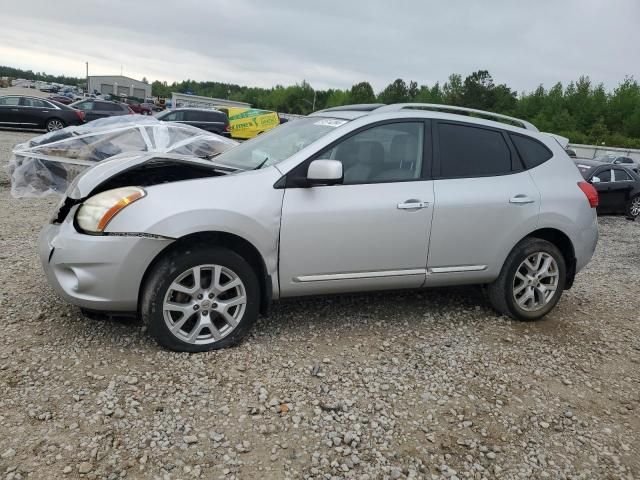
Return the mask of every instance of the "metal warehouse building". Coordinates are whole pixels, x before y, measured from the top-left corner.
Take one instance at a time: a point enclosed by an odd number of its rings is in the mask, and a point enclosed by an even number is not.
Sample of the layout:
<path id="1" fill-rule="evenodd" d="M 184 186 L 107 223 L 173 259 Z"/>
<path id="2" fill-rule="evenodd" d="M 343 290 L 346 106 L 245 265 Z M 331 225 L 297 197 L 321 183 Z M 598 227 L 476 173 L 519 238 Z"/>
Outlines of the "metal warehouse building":
<path id="1" fill-rule="evenodd" d="M 88 91 L 92 93 L 96 91 L 102 94 L 114 94 L 131 96 L 144 99 L 151 96 L 151 85 L 125 76 L 88 76 Z"/>

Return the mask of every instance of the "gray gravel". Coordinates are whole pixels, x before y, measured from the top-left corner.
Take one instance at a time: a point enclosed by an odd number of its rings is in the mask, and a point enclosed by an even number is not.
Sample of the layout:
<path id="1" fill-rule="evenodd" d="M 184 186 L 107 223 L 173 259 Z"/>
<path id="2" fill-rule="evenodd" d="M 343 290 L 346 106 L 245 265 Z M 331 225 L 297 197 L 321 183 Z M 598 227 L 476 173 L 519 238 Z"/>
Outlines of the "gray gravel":
<path id="1" fill-rule="evenodd" d="M 620 217 L 601 217 L 601 238 L 595 258 L 547 320 L 526 324 L 496 316 L 485 304 L 478 288 L 458 288 L 287 301 L 275 306 L 269 317 L 261 319 L 245 342 L 230 350 L 194 355 L 166 352 L 149 339 L 136 321 L 97 321 L 81 317 L 79 310 L 59 300 L 45 282 L 35 251 L 38 228 L 47 221 L 56 200 L 15 200 L 10 197 L 5 172 L 0 173 L 0 269 L 2 273 L 0 365 L 0 479 L 31 478 L 272 479 L 289 478 L 340 479 L 469 478 L 640 479 L 640 224 Z M 0 131 L 0 161 L 6 166 L 10 146 L 34 135 Z"/>

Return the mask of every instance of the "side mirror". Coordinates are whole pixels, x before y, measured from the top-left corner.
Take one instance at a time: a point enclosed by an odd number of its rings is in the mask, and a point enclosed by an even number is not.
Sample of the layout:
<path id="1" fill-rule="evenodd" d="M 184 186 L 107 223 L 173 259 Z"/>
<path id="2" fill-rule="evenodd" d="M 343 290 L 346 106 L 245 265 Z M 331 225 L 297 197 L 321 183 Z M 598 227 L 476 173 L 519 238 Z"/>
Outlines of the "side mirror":
<path id="1" fill-rule="evenodd" d="M 343 167 L 341 162 L 336 160 L 322 159 L 312 161 L 309 165 L 307 173 L 307 181 L 309 186 L 333 185 L 343 183 Z"/>
<path id="2" fill-rule="evenodd" d="M 620 164 L 623 162 L 619 159 L 617 159 L 612 163 L 616 164 Z"/>
<path id="3" fill-rule="evenodd" d="M 602 182 L 601 181 L 601 179 L 599 177 L 595 176 L 593 176 L 590 181 L 594 184 Z"/>

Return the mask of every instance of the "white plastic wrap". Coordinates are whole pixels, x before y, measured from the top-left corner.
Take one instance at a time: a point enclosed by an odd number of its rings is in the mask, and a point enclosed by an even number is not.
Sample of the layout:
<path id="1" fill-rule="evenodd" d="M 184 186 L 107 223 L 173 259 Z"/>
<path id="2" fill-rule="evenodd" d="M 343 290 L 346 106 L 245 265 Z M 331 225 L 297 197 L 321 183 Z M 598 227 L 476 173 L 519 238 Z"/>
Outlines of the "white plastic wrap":
<path id="1" fill-rule="evenodd" d="M 120 116 L 97 120 L 81 126 L 72 126 L 36 137 L 25 143 L 17 145 L 9 162 L 9 171 L 11 178 L 11 192 L 14 197 L 40 197 L 53 194 L 63 194 L 72 180 L 82 171 L 98 162 L 104 161 L 120 153 L 137 151 L 184 154 L 209 159 L 235 146 L 237 142 L 185 124 L 162 122 L 151 117 L 137 116 Z"/>

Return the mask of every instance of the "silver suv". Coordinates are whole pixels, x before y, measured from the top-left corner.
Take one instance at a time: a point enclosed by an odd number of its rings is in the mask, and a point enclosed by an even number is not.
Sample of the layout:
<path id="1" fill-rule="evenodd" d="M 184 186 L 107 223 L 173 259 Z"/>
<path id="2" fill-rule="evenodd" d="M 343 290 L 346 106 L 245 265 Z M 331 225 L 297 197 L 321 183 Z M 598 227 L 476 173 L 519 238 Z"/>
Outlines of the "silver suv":
<path id="1" fill-rule="evenodd" d="M 62 297 L 88 311 L 138 312 L 159 344 L 178 351 L 200 351 L 227 347 L 239 341 L 274 299 L 294 296 L 467 284 L 485 285 L 489 300 L 498 312 L 519 320 L 534 320 L 547 315 L 592 256 L 597 242 L 596 191 L 583 178 L 556 139 L 522 120 L 469 109 L 427 104 L 357 105 L 324 110 L 286 124 L 234 148 L 209 161 L 169 154 L 129 153 L 99 164 L 77 177 L 39 239 L 40 254 L 48 280 Z"/>

